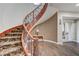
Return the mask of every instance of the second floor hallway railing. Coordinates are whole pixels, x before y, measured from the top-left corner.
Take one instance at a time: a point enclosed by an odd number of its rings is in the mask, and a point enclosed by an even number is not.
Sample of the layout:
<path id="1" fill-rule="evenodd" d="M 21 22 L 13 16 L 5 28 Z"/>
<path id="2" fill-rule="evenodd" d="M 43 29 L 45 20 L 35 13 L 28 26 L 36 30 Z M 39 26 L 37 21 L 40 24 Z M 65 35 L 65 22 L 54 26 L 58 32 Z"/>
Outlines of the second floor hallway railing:
<path id="1" fill-rule="evenodd" d="M 38 19 L 39 21 L 40 19 L 43 15 L 45 12 L 47 8 L 47 4 L 48 5 L 46 2 L 45 4 L 41 4 L 31 12 L 24 18 L 23 22 L 24 30 L 22 36 L 22 45 L 27 56 L 28 55 L 34 55 L 34 48 L 33 44 L 34 46 L 34 42 L 35 38 L 30 34 L 32 33 L 30 33 L 33 28 L 33 26 L 37 23 Z"/>

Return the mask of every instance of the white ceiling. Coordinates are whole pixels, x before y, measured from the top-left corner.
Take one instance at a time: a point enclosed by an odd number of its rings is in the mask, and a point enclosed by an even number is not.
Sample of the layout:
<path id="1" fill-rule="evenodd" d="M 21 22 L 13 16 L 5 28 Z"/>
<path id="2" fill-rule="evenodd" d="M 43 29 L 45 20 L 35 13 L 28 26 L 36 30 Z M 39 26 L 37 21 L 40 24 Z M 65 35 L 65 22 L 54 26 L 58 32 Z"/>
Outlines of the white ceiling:
<path id="1" fill-rule="evenodd" d="M 75 6 L 77 4 L 75 3 L 52 3 L 49 5 L 59 9 L 59 11 L 70 12 L 77 12 L 78 14 L 79 10 L 79 7 Z"/>
<path id="2" fill-rule="evenodd" d="M 59 9 L 59 11 L 72 12 L 79 12 L 79 7 L 75 6 L 77 4 L 75 3 L 49 3 L 49 5 L 54 7 L 58 9 Z M 32 3 L 0 3 L 0 10 L 1 10 L 8 7 L 12 8 L 15 7 L 22 7 L 26 6 L 27 8 L 25 9 L 28 9 L 30 7 L 34 7 L 36 6 Z"/>

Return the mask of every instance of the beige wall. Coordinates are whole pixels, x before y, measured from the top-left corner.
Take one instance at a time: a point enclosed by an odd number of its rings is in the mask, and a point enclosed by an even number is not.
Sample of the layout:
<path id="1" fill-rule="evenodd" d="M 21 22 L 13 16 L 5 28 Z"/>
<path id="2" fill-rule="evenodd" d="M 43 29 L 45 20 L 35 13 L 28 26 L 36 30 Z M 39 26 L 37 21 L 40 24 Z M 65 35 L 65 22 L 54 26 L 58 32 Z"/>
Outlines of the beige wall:
<path id="1" fill-rule="evenodd" d="M 33 29 L 31 33 L 33 34 L 31 35 L 35 35 L 35 32 L 38 28 L 40 32 L 39 35 L 43 35 L 44 39 L 51 40 L 57 42 L 57 13 L 55 13 L 52 17 L 43 23 L 38 25 Z"/>

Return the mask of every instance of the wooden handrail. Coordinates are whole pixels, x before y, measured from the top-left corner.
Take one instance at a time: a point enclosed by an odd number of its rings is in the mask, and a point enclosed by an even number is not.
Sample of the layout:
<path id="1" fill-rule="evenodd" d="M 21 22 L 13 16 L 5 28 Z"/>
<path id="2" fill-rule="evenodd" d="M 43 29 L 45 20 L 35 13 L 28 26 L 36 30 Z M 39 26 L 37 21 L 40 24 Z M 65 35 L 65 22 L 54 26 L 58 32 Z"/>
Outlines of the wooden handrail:
<path id="1" fill-rule="evenodd" d="M 42 17 L 46 10 L 48 4 L 46 3 L 45 3 L 41 10 L 39 12 L 36 16 L 37 17 L 34 17 L 34 13 L 36 9 L 37 9 L 42 5 L 40 5 L 27 15 L 24 19 L 24 22 L 27 18 L 27 17 L 33 13 L 33 19 L 31 23 L 27 23 L 27 26 L 26 23 L 23 23 L 23 24 L 25 31 L 26 35 L 27 33 L 26 37 L 29 37 L 28 41 L 30 39 L 31 40 L 36 39 L 30 34 L 32 33 L 30 33 L 33 28 L 32 28 L 35 23 Z M 28 52 L 29 54 L 29 51 L 27 47 L 25 45 L 28 43 L 24 43 L 25 39 L 24 38 L 25 34 L 23 32 L 22 37 L 22 44 L 24 48 L 24 50 L 27 56 L 28 54 L 29 56 Z M 31 53 L 30 52 L 30 54 L 31 54 Z"/>

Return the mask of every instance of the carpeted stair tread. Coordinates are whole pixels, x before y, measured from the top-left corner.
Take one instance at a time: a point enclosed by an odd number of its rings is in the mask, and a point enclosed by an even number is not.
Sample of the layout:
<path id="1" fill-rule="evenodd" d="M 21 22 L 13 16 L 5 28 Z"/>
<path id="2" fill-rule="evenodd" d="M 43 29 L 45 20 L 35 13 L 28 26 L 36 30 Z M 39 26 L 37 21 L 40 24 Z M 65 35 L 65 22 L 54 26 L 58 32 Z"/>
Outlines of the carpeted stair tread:
<path id="1" fill-rule="evenodd" d="M 13 41 L 11 42 L 2 42 L 1 41 L 0 46 L 7 45 L 9 45 L 12 44 L 10 45 L 22 42 L 20 41 Z"/>
<path id="2" fill-rule="evenodd" d="M 0 37 L 0 56 L 25 56 L 25 55 L 22 45 L 21 38 L 23 29 L 22 25 L 21 27 L 13 28 L 10 32 L 6 32 L 4 36 Z"/>
<path id="3" fill-rule="evenodd" d="M 22 36 L 4 36 L 6 37 L 1 37 L 0 39 L 4 39 L 11 38 L 20 38 Z"/>
<path id="4" fill-rule="evenodd" d="M 21 48 L 21 46 L 17 46 L 19 47 L 13 47 L 6 49 L 2 49 L 4 50 L 0 51 L 0 55 L 8 54 L 9 53 L 13 51 L 17 51 L 15 50 L 19 51 L 17 50 Z"/>

